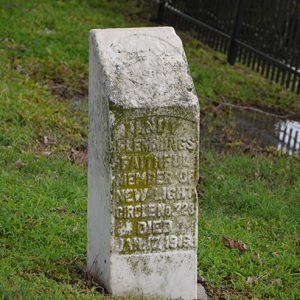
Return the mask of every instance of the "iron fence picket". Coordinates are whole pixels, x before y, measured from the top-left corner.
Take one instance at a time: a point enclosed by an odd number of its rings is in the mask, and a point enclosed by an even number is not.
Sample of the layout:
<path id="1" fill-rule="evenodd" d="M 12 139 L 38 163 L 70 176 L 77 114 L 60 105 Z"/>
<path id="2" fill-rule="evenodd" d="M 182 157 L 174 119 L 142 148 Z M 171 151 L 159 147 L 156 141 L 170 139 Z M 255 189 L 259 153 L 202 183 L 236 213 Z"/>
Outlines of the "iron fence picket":
<path id="1" fill-rule="evenodd" d="M 297 144 L 300 144 L 296 141 L 298 141 L 298 136 L 299 132 L 298 129 L 295 133 L 294 141 L 292 149 L 293 153 L 296 153 L 297 149 Z"/>

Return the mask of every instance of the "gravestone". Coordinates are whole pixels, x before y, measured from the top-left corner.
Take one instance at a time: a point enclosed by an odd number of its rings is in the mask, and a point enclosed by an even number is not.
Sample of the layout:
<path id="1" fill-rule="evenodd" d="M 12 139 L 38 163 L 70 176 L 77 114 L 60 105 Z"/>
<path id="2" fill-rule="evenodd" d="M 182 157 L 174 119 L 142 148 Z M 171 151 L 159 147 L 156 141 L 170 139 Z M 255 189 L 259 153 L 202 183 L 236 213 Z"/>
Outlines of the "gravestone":
<path id="1" fill-rule="evenodd" d="M 197 298 L 197 239 L 198 205 L 196 189 L 198 177 L 199 129 L 199 105 L 181 41 L 172 28 L 168 27 L 93 30 L 90 33 L 89 88 L 89 163 L 88 180 L 89 184 L 88 215 L 88 269 L 91 275 L 113 295 L 124 296 L 131 294 L 138 294 L 146 296 L 191 299 Z"/>

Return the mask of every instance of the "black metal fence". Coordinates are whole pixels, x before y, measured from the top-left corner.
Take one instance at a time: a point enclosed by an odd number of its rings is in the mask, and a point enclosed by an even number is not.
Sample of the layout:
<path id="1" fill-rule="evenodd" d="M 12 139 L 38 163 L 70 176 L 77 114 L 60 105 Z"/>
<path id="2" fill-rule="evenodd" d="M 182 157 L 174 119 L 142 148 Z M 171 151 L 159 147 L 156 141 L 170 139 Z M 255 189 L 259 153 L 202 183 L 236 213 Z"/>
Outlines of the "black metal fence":
<path id="1" fill-rule="evenodd" d="M 279 83 L 300 94 L 300 0 L 158 0 L 159 5 L 158 12 L 158 20 L 172 25 L 182 30 L 187 30 L 194 36 L 211 47 L 228 55 L 228 62 L 233 65 L 236 60 L 246 65 L 267 78 Z"/>

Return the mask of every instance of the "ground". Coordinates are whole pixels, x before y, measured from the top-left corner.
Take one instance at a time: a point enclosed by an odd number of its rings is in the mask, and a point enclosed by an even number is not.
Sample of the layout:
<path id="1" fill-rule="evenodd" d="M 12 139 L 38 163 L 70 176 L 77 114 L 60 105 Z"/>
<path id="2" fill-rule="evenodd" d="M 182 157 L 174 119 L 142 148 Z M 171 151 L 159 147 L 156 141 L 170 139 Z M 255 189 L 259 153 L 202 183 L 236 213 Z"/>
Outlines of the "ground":
<path id="1" fill-rule="evenodd" d="M 87 185 L 86 173 L 87 125 L 88 31 L 93 28 L 149 26 L 149 12 L 145 13 L 141 1 L 128 0 L 58 1 L 19 1 L 1 0 L 0 8 L 0 205 L 0 296 L 5 299 L 96 299 L 103 297 L 102 288 L 85 276 Z M 214 299 L 298 299 L 300 292 L 299 227 L 300 159 L 285 156 L 272 149 L 251 149 L 243 147 L 233 147 L 227 147 L 221 154 L 212 149 L 202 150 L 201 157 L 199 192 L 200 198 L 199 241 L 199 280 L 205 285 L 210 296 Z M 287 91 L 279 85 L 269 82 L 250 70 L 238 64 L 233 67 L 227 65 L 225 57 L 181 33 L 200 101 L 203 119 L 207 121 L 207 116 L 215 117 L 215 103 L 227 102 L 256 107 L 281 114 L 292 114 L 298 112 L 300 105 L 299 95 Z"/>

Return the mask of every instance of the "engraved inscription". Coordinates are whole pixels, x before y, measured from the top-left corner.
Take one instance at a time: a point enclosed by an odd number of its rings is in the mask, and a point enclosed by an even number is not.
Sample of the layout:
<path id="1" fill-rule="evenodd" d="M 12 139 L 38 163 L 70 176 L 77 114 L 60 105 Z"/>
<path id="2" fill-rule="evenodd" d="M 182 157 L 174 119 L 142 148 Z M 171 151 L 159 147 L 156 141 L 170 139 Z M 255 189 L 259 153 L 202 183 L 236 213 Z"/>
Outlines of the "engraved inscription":
<path id="1" fill-rule="evenodd" d="M 132 120 L 121 122 L 114 126 L 112 148 L 113 182 L 113 200 L 112 205 L 114 220 L 113 234 L 114 238 L 114 250 L 121 254 L 147 253 L 194 249 L 196 245 L 197 199 L 195 188 L 198 175 L 198 150 L 197 123 L 177 117 L 163 116 L 146 116 Z"/>

